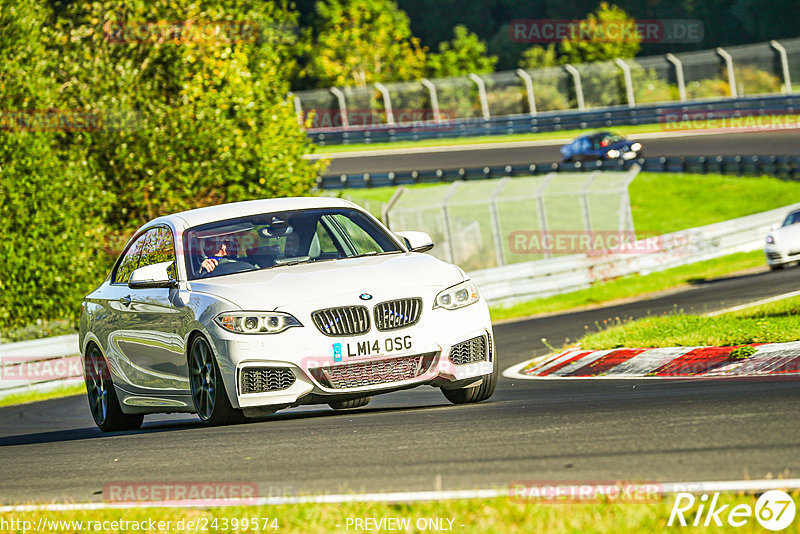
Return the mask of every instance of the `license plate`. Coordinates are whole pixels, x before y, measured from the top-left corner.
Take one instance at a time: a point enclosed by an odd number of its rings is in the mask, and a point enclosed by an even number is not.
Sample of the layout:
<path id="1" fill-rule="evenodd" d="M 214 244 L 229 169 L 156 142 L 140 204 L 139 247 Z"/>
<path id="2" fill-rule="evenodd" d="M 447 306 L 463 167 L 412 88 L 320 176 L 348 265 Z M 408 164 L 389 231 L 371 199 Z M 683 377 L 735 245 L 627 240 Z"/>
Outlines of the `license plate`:
<path id="1" fill-rule="evenodd" d="M 356 342 L 338 343 L 334 344 L 334 353 L 335 357 L 340 354 L 347 357 L 354 357 L 377 356 L 409 351 L 413 349 L 413 341 L 411 335 L 405 335 L 372 340 L 367 340 Z"/>

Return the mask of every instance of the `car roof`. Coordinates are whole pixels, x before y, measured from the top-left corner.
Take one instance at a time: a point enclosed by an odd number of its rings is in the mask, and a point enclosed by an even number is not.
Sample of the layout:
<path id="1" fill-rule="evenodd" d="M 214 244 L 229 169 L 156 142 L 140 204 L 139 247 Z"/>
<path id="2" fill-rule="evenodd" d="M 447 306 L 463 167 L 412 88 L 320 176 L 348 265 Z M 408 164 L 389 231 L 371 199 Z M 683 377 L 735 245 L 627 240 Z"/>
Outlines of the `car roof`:
<path id="1" fill-rule="evenodd" d="M 187 228 L 211 222 L 264 213 L 322 208 L 357 208 L 358 206 L 351 202 L 343 199 L 332 197 L 288 197 L 284 198 L 261 199 L 216 205 L 189 210 L 160 217 L 149 222 L 142 227 L 170 221 L 174 226 Z"/>
<path id="2" fill-rule="evenodd" d="M 589 139 L 597 137 L 602 137 L 608 135 L 616 135 L 612 132 L 608 131 L 594 131 L 596 132 L 591 132 L 580 136 L 575 139 L 576 140 L 582 139 L 586 138 Z"/>

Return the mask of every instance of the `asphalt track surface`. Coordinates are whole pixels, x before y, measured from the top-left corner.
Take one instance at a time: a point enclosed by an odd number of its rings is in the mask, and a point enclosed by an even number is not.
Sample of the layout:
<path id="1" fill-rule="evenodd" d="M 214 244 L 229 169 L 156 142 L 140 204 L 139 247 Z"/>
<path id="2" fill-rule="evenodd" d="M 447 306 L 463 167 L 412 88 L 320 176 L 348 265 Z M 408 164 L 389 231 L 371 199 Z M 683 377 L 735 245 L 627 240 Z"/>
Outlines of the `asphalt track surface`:
<path id="1" fill-rule="evenodd" d="M 332 175 L 381 172 L 463 168 L 488 166 L 550 163 L 561 159 L 560 147 L 568 141 L 560 141 L 551 145 L 524 147 L 507 147 L 479 150 L 466 146 L 443 151 L 423 153 L 400 153 L 381 155 L 336 158 L 335 153 L 324 175 Z M 800 155 L 800 130 L 750 132 L 688 135 L 641 140 L 646 157 L 673 156 L 762 155 Z M 637 138 L 631 134 L 630 139 Z"/>
<path id="2" fill-rule="evenodd" d="M 483 404 L 451 406 L 437 390 L 427 387 L 376 397 L 368 407 L 347 413 L 337 413 L 324 406 L 299 408 L 243 425 L 206 429 L 190 416 L 151 416 L 140 431 L 104 435 L 93 426 L 85 397 L 75 397 L 0 409 L 0 502 L 101 501 L 104 484 L 119 482 L 257 482 L 261 496 L 350 491 L 374 492 L 505 487 L 516 481 L 710 481 L 800 475 L 800 381 L 779 379 L 530 381 L 501 378 L 495 395 Z M 541 337 L 556 345 L 610 319 L 666 313 L 677 308 L 700 313 L 798 289 L 800 267 L 778 272 L 764 272 L 701 283 L 689 289 L 640 302 L 497 325 L 494 329 L 502 368 L 546 352 Z"/>

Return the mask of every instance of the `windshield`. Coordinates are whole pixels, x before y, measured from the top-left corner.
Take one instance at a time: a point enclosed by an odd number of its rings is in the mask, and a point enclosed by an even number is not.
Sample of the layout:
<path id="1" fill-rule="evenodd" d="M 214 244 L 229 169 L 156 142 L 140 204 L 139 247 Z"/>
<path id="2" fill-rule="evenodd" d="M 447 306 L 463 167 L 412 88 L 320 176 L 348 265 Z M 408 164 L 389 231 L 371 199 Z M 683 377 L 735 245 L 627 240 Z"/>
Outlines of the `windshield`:
<path id="1" fill-rule="evenodd" d="M 215 222 L 189 229 L 184 234 L 187 272 L 190 280 L 296 264 L 399 252 L 403 251 L 392 238 L 370 218 L 358 210 L 346 209 L 319 209 L 268 213 Z"/>
<path id="2" fill-rule="evenodd" d="M 789 214 L 783 222 L 782 226 L 788 226 L 800 223 L 800 211 L 796 211 Z"/>

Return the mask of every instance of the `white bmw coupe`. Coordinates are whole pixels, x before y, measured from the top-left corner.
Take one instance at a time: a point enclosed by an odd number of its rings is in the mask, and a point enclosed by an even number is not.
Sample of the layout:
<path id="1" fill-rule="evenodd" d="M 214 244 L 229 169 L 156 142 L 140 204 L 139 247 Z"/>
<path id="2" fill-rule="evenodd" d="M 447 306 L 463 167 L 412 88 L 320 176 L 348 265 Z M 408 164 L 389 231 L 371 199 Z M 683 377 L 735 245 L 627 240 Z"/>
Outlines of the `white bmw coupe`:
<path id="1" fill-rule="evenodd" d="M 80 339 L 89 404 L 96 426 L 105 431 L 139 428 L 146 413 L 194 412 L 207 424 L 225 424 L 303 404 L 327 404 L 336 410 L 365 406 L 373 395 L 424 385 L 438 387 L 452 403 L 479 402 L 492 396 L 499 373 L 488 309 L 476 286 L 460 268 L 423 253 L 434 246 L 428 234 L 417 232 L 392 232 L 356 204 L 333 198 L 287 198 L 250 201 L 197 209 L 154 219 L 136 231 L 104 282 L 84 299 L 80 326 Z"/>

